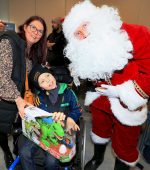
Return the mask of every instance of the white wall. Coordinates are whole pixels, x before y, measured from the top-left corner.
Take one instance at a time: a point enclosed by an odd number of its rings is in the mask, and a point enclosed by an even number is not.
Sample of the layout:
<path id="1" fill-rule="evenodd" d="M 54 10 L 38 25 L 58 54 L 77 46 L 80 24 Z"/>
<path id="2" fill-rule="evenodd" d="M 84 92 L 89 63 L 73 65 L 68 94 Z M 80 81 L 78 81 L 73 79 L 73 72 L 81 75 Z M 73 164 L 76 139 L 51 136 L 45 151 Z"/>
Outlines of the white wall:
<path id="1" fill-rule="evenodd" d="M 0 0 L 0 20 L 9 21 L 9 0 Z"/>

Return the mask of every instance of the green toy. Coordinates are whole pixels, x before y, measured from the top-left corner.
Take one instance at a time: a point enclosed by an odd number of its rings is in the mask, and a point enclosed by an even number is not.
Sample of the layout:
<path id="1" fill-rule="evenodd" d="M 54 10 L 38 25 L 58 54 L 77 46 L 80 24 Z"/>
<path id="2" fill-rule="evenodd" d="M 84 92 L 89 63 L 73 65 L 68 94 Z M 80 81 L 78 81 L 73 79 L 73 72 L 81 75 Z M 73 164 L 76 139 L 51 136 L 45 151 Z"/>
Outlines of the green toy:
<path id="1" fill-rule="evenodd" d="M 55 145 L 56 145 L 60 144 L 58 142 L 59 139 L 59 141 L 62 140 L 65 134 L 63 129 L 60 123 L 56 122 L 51 122 L 53 123 L 49 124 L 45 122 L 41 119 L 37 119 L 38 124 L 39 123 L 41 131 L 41 134 L 40 141 L 48 147 L 50 147 L 50 145 L 51 143 Z"/>
<path id="2" fill-rule="evenodd" d="M 32 120 L 29 121 L 25 120 L 25 127 L 26 133 L 29 138 L 32 138 L 32 133 L 33 135 L 34 131 L 38 131 L 36 129 L 40 129 L 40 127 L 38 123 Z M 40 132 L 38 132 L 38 133 L 39 133 Z"/>

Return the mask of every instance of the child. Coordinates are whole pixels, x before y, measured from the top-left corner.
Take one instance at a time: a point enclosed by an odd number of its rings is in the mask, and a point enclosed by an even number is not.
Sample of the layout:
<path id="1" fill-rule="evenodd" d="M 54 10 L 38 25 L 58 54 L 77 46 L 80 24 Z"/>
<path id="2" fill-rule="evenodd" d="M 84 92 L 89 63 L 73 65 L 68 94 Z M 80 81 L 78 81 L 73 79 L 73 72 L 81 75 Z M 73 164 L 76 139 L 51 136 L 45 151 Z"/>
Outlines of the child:
<path id="1" fill-rule="evenodd" d="M 47 68 L 44 67 L 40 65 L 36 65 L 31 71 L 29 75 L 29 80 L 31 84 L 34 88 L 33 89 L 36 97 L 35 101 L 35 105 L 40 108 L 51 113 L 55 112 L 61 114 L 61 112 L 65 114 L 67 118 L 66 121 L 66 130 L 71 134 L 71 130 L 76 131 L 80 129 L 76 123 L 81 115 L 81 112 L 80 107 L 78 104 L 77 99 L 73 91 L 69 88 L 68 88 L 66 84 L 62 83 L 57 83 L 55 78 L 54 77 Z M 19 146 L 19 153 L 21 160 L 22 168 L 25 170 L 35 170 L 35 159 L 33 159 L 37 156 L 36 154 L 40 151 L 41 154 L 42 152 L 42 157 L 44 164 L 46 170 L 52 169 L 53 170 L 57 170 L 59 167 L 59 161 L 52 156 L 50 154 L 43 150 L 31 141 L 26 138 L 25 138 L 21 145 L 20 143 Z M 49 122 L 50 120 L 49 118 L 45 118 L 43 119 L 45 122 Z"/>

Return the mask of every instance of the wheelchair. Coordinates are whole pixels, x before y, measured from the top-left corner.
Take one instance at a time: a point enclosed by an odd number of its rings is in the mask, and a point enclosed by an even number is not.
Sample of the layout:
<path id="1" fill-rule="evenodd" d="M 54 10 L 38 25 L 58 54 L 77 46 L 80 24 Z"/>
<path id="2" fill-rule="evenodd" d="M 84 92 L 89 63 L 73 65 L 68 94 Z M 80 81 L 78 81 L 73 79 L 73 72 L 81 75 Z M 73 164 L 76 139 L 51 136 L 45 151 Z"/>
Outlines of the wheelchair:
<path id="1" fill-rule="evenodd" d="M 60 163 L 60 169 L 58 170 L 84 170 L 85 156 L 85 150 L 86 134 L 86 129 L 85 122 L 83 118 L 84 117 L 80 117 L 79 121 L 78 122 L 79 128 L 80 126 L 80 132 L 79 130 L 76 134 L 76 154 L 73 159 L 69 162 L 65 163 Z M 20 159 L 18 155 L 12 164 L 8 169 L 9 170 L 24 170 L 21 168 Z M 43 170 L 43 166 L 39 161 L 37 165 L 36 163 L 36 169 L 39 170 Z"/>

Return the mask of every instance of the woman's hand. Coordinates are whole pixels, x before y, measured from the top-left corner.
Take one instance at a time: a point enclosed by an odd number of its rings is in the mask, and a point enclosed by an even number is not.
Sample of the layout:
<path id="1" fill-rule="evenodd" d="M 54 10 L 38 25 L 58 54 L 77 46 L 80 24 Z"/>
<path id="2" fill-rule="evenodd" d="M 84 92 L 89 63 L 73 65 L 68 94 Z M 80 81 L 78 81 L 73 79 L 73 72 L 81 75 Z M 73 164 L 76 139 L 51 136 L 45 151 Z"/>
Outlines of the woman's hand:
<path id="1" fill-rule="evenodd" d="M 23 119 L 25 115 L 24 109 L 26 105 L 29 105 L 24 99 L 19 96 L 19 98 L 18 96 L 15 100 L 18 110 L 20 117 Z"/>
<path id="2" fill-rule="evenodd" d="M 62 112 L 54 112 L 52 117 L 55 122 L 60 122 L 62 126 L 64 126 L 64 122 L 66 115 Z"/>
<path id="3" fill-rule="evenodd" d="M 81 129 L 79 127 L 72 118 L 68 117 L 67 119 L 66 126 L 66 130 L 71 136 L 71 131 L 74 130 L 72 131 L 77 131 Z"/>

